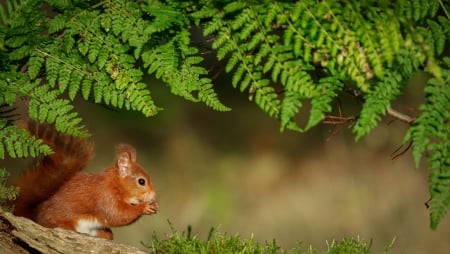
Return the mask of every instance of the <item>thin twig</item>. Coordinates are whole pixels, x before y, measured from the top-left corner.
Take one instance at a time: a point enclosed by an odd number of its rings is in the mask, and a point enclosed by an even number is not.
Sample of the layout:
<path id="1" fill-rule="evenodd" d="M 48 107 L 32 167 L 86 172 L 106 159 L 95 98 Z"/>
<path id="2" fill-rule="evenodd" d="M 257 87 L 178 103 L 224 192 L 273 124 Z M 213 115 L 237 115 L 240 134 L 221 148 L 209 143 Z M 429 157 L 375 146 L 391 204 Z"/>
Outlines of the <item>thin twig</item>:
<path id="1" fill-rule="evenodd" d="M 352 126 L 356 120 L 355 116 L 344 117 L 343 114 L 341 101 L 337 98 L 339 116 L 327 115 L 325 116 L 323 121 L 321 122 L 324 124 L 337 126 L 332 132 L 330 129 L 330 136 L 325 140 L 329 141 L 341 131 L 344 126 L 349 125 L 347 126 Z"/>
<path id="2" fill-rule="evenodd" d="M 410 125 L 414 122 L 416 118 L 405 114 L 398 111 L 389 107 L 387 110 L 387 114 L 397 119 Z"/>
<path id="3" fill-rule="evenodd" d="M 391 154 L 391 160 L 395 160 L 406 153 L 408 151 L 411 149 L 413 143 L 411 140 L 403 150 L 401 150 L 404 146 L 404 144 L 403 144 L 393 152 Z"/>
<path id="4" fill-rule="evenodd" d="M 427 209 L 431 208 L 430 207 L 430 204 L 432 200 L 432 197 L 431 197 L 424 203 Z"/>

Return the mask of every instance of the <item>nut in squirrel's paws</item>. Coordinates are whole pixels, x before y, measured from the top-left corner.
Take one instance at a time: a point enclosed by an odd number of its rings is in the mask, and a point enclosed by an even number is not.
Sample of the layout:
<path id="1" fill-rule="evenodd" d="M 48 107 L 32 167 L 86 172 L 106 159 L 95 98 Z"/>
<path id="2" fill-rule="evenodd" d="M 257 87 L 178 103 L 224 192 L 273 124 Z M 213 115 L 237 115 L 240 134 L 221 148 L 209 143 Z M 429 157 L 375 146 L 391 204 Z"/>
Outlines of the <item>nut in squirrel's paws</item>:
<path id="1" fill-rule="evenodd" d="M 157 213 L 158 209 L 159 211 L 159 206 L 157 202 L 155 201 L 154 201 L 150 203 L 146 203 L 145 205 L 144 214 L 150 215 L 153 214 Z"/>

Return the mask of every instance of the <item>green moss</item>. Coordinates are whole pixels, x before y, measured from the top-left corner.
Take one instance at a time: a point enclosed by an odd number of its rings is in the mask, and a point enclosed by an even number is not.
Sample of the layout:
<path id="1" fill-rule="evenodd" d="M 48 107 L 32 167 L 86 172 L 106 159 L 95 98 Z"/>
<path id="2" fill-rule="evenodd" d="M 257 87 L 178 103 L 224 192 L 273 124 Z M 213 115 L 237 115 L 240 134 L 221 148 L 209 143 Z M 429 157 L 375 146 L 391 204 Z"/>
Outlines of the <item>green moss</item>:
<path id="1" fill-rule="evenodd" d="M 367 242 L 359 238 L 345 238 L 339 241 L 334 240 L 327 244 L 328 248 L 325 250 L 318 250 L 310 246 L 304 249 L 300 242 L 297 247 L 287 250 L 284 249 L 277 244 L 276 240 L 262 244 L 258 242 L 252 237 L 245 239 L 238 235 L 227 235 L 211 229 L 207 240 L 202 240 L 191 234 L 192 230 L 190 226 L 186 231 L 178 232 L 173 229 L 171 234 L 165 239 L 160 239 L 154 235 L 152 242 L 143 245 L 152 251 L 152 253 L 173 253 L 182 254 L 201 253 L 205 254 L 226 253 L 256 254 L 260 253 L 283 254 L 366 254 L 373 253 L 371 250 L 371 242 Z M 388 253 L 395 241 L 387 246 L 384 253 Z"/>

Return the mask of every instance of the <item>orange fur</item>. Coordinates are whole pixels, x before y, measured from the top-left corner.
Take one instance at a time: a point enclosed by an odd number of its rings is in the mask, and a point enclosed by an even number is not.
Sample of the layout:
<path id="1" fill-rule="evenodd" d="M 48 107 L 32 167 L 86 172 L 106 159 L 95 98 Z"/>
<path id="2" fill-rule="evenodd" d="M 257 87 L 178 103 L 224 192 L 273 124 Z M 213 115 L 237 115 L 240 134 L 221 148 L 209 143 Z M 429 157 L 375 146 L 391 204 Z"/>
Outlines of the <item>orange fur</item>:
<path id="1" fill-rule="evenodd" d="M 80 172 L 93 156 L 93 145 L 85 139 L 72 137 L 57 133 L 51 126 L 30 123 L 28 127 L 33 134 L 51 146 L 55 153 L 45 157 L 23 176 L 19 183 L 20 191 L 19 196 L 15 203 L 15 215 L 27 217 L 46 227 L 53 228 L 58 227 L 112 240 L 113 236 L 110 227 L 122 226 L 130 224 L 145 214 L 153 214 L 157 212 L 158 208 L 155 191 L 150 178 L 146 172 L 136 161 L 136 150 L 129 145 L 122 144 L 117 147 L 116 162 L 111 166 L 99 174 L 91 174 Z"/>

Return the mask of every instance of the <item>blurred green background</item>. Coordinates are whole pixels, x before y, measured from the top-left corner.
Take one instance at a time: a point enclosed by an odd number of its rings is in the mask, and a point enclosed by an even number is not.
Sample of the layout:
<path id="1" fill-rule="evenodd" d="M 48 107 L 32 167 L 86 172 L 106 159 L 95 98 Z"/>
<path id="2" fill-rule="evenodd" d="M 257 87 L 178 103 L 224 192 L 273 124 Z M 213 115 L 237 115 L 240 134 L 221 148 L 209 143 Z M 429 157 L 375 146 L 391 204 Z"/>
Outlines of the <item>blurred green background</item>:
<path id="1" fill-rule="evenodd" d="M 205 240 L 212 226 L 229 235 L 240 234 L 243 239 L 253 237 L 260 242 L 276 240 L 284 249 L 292 248 L 301 240 L 305 249 L 311 244 L 316 248 L 326 249 L 326 240 L 358 236 L 368 241 L 372 239 L 374 253 L 379 253 L 396 237 L 393 253 L 447 253 L 450 249 L 450 216 L 446 217 L 435 232 L 429 229 L 428 211 L 424 204 L 429 198 L 425 164 L 417 171 L 409 152 L 394 161 L 390 160 L 390 154 L 401 144 L 407 125 L 387 119 L 372 133 L 356 143 L 350 129 L 344 126 L 320 126 L 304 134 L 287 131 L 280 134 L 278 123 L 264 114 L 242 94 L 225 84 L 217 87 L 222 101 L 234 110 L 224 113 L 216 112 L 201 104 L 192 103 L 171 95 L 167 86 L 151 80 L 149 86 L 157 104 L 165 109 L 155 117 L 145 118 L 138 113 L 117 111 L 83 101 L 76 101 L 77 108 L 93 136 L 96 146 L 96 156 L 87 171 L 97 172 L 113 163 L 115 145 L 121 142 L 129 143 L 137 147 L 139 163 L 149 171 L 157 190 L 160 209 L 158 214 L 142 218 L 132 225 L 114 230 L 116 241 L 141 246 L 140 241 L 150 243 L 153 233 L 163 238 L 172 231 L 169 221 L 175 229 L 181 231 L 192 224 L 194 234 Z M 420 77 L 410 85 L 412 93 L 406 93 L 396 106 L 399 110 L 414 114 L 413 108 L 421 101 Z M 28 160 L 5 160 L 0 166 L 18 172 L 26 167 Z M 343 96 L 343 115 L 350 115 L 355 111 L 353 103 L 346 103 L 347 97 Z"/>

